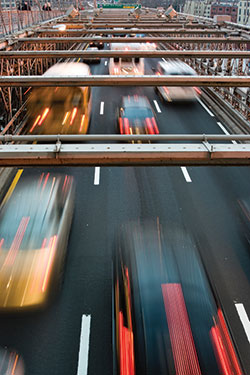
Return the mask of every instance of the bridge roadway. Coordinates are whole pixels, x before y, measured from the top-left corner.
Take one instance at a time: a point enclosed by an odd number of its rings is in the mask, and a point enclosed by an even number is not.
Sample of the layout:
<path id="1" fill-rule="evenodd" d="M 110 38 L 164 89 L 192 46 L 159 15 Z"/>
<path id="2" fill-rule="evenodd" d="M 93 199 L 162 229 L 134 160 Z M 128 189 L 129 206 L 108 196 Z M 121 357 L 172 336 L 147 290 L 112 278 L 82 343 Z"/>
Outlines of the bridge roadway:
<path id="1" fill-rule="evenodd" d="M 242 199 L 250 200 L 250 180 L 248 167 L 195 167 L 184 169 L 177 167 L 117 167 L 100 169 L 100 178 L 95 180 L 95 168 L 72 168 L 60 167 L 56 171 L 73 174 L 77 187 L 74 217 L 68 247 L 68 253 L 62 290 L 55 300 L 46 310 L 30 314 L 2 315 L 0 319 L 0 345 L 17 348 L 24 357 L 27 375 L 77 375 L 79 345 L 82 314 L 91 314 L 88 375 L 112 375 L 111 296 L 112 285 L 111 272 L 112 251 L 115 245 L 115 236 L 122 224 L 131 221 L 159 220 L 162 226 L 185 225 L 198 239 L 201 256 L 211 279 L 216 288 L 221 301 L 241 358 L 245 374 L 250 374 L 249 342 L 235 307 L 235 303 L 243 303 L 247 313 L 250 318 L 250 265 L 249 246 L 243 233 L 237 207 L 237 200 Z M 212 116 L 213 110 L 208 111 L 198 102 L 192 105 L 162 103 L 152 88 L 129 87 L 124 88 L 101 87 L 93 89 L 92 123 L 90 129 L 91 134 L 113 134 L 116 130 L 116 112 L 122 95 L 127 94 L 147 95 L 154 108 L 161 133 L 202 133 L 221 134 L 222 130 L 217 118 Z M 91 67 L 93 74 L 108 74 L 107 59 L 102 59 L 101 63 Z M 26 168 L 23 175 L 39 175 L 45 168 Z M 146 62 L 146 75 L 157 62 L 149 58 Z M 100 103 L 104 101 L 103 114 L 100 114 Z"/>

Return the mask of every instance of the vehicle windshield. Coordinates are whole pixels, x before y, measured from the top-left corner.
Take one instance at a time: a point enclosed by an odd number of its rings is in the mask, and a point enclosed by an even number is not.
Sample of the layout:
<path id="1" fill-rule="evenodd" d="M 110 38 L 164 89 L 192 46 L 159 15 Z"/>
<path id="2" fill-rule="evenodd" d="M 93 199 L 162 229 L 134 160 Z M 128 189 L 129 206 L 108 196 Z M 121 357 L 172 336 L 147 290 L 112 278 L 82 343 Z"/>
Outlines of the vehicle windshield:
<path id="1" fill-rule="evenodd" d="M 142 120 L 148 117 L 152 118 L 153 116 L 152 110 L 150 108 L 146 107 L 140 107 L 136 106 L 134 107 L 129 107 L 125 108 L 124 113 L 124 117 L 126 117 L 130 120 L 135 119 L 142 119 Z"/>
<path id="2" fill-rule="evenodd" d="M 45 237 L 47 240 L 47 245 L 50 237 L 57 234 L 61 215 L 63 201 L 57 187 L 59 182 L 54 178 L 47 181 L 47 186 L 35 184 L 31 181 L 27 184 L 16 187 L 10 199 L 2 209 L 0 213 L 0 233 L 1 249 L 8 250 L 32 250 L 41 248 Z"/>

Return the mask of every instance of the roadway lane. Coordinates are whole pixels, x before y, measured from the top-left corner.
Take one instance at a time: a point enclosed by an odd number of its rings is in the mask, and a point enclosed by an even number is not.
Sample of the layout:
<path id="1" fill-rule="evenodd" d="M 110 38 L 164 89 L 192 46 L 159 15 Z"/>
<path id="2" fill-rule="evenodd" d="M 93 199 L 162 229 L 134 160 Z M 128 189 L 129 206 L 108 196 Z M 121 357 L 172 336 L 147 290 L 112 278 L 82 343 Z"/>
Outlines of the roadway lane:
<path id="1" fill-rule="evenodd" d="M 234 301 L 243 302 L 250 317 L 250 307 L 247 298 L 249 294 L 249 263 L 248 245 L 239 229 L 240 225 L 236 209 L 236 199 L 248 196 L 249 188 L 248 168 L 187 168 L 192 181 L 188 184 L 182 169 L 177 167 L 147 168 L 101 168 L 99 184 L 94 186 L 95 168 L 58 168 L 57 172 L 74 174 L 77 184 L 75 212 L 69 242 L 64 283 L 61 293 L 51 306 L 44 311 L 27 315 L 13 316 L 1 316 L 0 323 L 1 332 L 0 345 L 14 347 L 23 354 L 27 369 L 27 375 L 65 375 L 77 373 L 78 356 L 82 314 L 91 314 L 89 365 L 88 375 L 104 374 L 110 375 L 112 370 L 111 321 L 111 256 L 116 234 L 122 224 L 131 221 L 159 220 L 162 225 L 169 227 L 174 223 L 181 227 L 185 225 L 194 234 L 200 246 L 202 258 L 215 284 L 234 335 L 241 351 L 244 364 L 247 369 L 246 373 L 250 373 L 250 366 L 248 357 L 249 345 L 234 306 Z M 115 128 L 115 111 L 122 96 L 127 93 L 147 94 L 153 106 L 156 99 L 162 112 L 156 114 L 161 132 L 176 133 L 222 133 L 216 120 L 198 103 L 191 107 L 162 104 L 152 88 L 93 88 L 93 111 L 90 133 L 113 133 Z M 101 74 L 108 72 L 103 60 L 100 64 L 92 68 Z M 26 169 L 25 174 L 41 173 L 42 169 Z M 104 113 L 100 115 L 100 104 L 104 101 Z"/>

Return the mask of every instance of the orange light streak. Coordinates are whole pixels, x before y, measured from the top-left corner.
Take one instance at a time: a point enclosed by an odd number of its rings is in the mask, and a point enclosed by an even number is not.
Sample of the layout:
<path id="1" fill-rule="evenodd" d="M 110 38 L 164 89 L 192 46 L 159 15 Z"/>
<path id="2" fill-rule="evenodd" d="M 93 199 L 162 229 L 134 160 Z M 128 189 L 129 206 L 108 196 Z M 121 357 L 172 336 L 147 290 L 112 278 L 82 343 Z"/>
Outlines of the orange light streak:
<path id="1" fill-rule="evenodd" d="M 39 119 L 38 126 L 40 126 L 42 124 L 46 117 L 49 111 L 49 110 L 48 106 L 47 109 L 46 107 L 42 115 L 40 121 Z"/>
<path id="2" fill-rule="evenodd" d="M 85 114 L 83 114 L 81 120 L 81 122 L 79 132 L 81 132 L 83 127 L 85 118 Z"/>
<path id="3" fill-rule="evenodd" d="M 18 357 L 18 354 L 16 354 L 15 361 L 13 365 L 13 366 L 12 370 L 11 375 L 15 375 L 15 371 L 18 359 L 19 355 Z"/>
<path id="4" fill-rule="evenodd" d="M 31 133 L 37 124 L 41 116 L 42 115 L 38 115 L 31 129 L 30 130 Z"/>
<path id="5" fill-rule="evenodd" d="M 72 112 L 70 123 L 70 125 L 72 125 L 76 116 L 77 112 L 77 108 L 75 106 Z"/>
<path id="6" fill-rule="evenodd" d="M 62 124 L 63 126 L 65 124 L 70 114 L 70 111 L 67 111 L 65 114 Z"/>

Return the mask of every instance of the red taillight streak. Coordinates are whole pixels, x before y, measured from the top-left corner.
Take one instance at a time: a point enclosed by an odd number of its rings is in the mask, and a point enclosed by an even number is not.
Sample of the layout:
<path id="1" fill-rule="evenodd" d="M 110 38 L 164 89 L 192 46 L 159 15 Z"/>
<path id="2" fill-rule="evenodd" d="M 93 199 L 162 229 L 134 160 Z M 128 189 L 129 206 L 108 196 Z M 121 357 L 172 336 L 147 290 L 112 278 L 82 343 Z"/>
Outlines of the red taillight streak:
<path id="1" fill-rule="evenodd" d="M 25 96 L 31 89 L 31 87 L 29 87 L 24 93 Z"/>
<path id="2" fill-rule="evenodd" d="M 31 133 L 37 124 L 41 116 L 42 115 L 38 115 L 31 129 L 30 130 Z"/>
<path id="3" fill-rule="evenodd" d="M 201 90 L 199 88 L 195 87 L 192 88 L 200 95 L 201 94 Z"/>
<path id="4" fill-rule="evenodd" d="M 120 375 L 135 375 L 134 357 L 134 353 L 133 334 L 129 329 L 124 326 L 124 321 L 122 312 L 119 312 L 119 347 L 120 369 Z"/>
<path id="5" fill-rule="evenodd" d="M 30 219 L 30 217 L 23 217 L 20 223 L 13 241 L 11 245 L 10 249 L 6 258 L 3 265 L 4 266 L 9 265 L 7 266 L 13 265 L 14 262 L 20 246 L 29 221 Z"/>
<path id="6" fill-rule="evenodd" d="M 76 116 L 77 112 L 77 108 L 75 106 L 72 112 L 70 123 L 70 125 L 72 125 Z"/>
<path id="7" fill-rule="evenodd" d="M 184 299 L 180 284 L 162 284 L 162 290 L 166 314 L 170 337 L 176 372 L 176 375 L 200 375 L 201 373 L 192 333 Z"/>
<path id="8" fill-rule="evenodd" d="M 226 341 L 227 346 L 229 353 L 229 355 L 237 375 L 243 374 L 242 373 L 242 372 L 239 365 L 231 340 L 229 334 L 224 317 L 222 312 L 220 308 L 218 310 L 218 317 L 222 331 Z"/>
<path id="9" fill-rule="evenodd" d="M 2 238 L 0 242 L 0 250 L 4 242 L 4 238 Z"/>
<path id="10" fill-rule="evenodd" d="M 212 341 L 217 359 L 218 362 L 224 375 L 232 375 L 228 362 L 228 360 L 224 350 L 221 338 L 220 333 L 217 327 L 212 327 L 210 333 L 211 333 Z"/>
<path id="11" fill-rule="evenodd" d="M 163 87 L 165 92 L 166 92 L 167 95 L 169 95 L 169 89 L 167 87 Z"/>
<path id="12" fill-rule="evenodd" d="M 120 116 L 119 121 L 120 134 L 123 134 L 123 120 Z"/>
<path id="13" fill-rule="evenodd" d="M 150 134 L 154 134 L 154 131 L 152 123 L 150 119 L 151 118 L 146 117 L 148 118 L 145 118 L 145 120 L 149 133 Z"/>
<path id="14" fill-rule="evenodd" d="M 38 183 L 38 187 L 40 187 L 44 176 L 44 173 L 42 173 L 39 179 Z"/>
<path id="15" fill-rule="evenodd" d="M 129 127 L 129 122 L 128 118 L 123 118 L 124 124 L 124 128 L 125 134 L 129 134 L 128 135 L 130 134 Z"/>
<path id="16" fill-rule="evenodd" d="M 48 107 L 46 108 L 45 109 L 38 123 L 38 126 L 40 126 L 47 116 L 48 112 L 49 112 L 49 108 Z"/>
<path id="17" fill-rule="evenodd" d="M 64 179 L 64 181 L 62 189 L 64 192 L 65 186 L 66 188 L 68 176 L 66 175 Z"/>
<path id="18" fill-rule="evenodd" d="M 49 271 L 51 267 L 53 258 L 54 256 L 55 251 L 56 247 L 57 237 L 56 235 L 50 239 L 49 246 L 49 258 L 48 260 L 46 269 L 43 283 L 42 288 L 42 292 L 44 292 L 47 286 L 48 280 Z"/>
<path id="19" fill-rule="evenodd" d="M 151 118 L 153 124 L 154 130 L 156 134 L 159 134 L 158 126 L 157 125 L 154 117 Z"/>
<path id="20" fill-rule="evenodd" d="M 44 190 L 48 180 L 50 173 L 47 173 L 46 178 L 45 176 L 45 180 L 43 184 L 42 191 Z"/>

